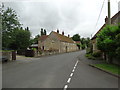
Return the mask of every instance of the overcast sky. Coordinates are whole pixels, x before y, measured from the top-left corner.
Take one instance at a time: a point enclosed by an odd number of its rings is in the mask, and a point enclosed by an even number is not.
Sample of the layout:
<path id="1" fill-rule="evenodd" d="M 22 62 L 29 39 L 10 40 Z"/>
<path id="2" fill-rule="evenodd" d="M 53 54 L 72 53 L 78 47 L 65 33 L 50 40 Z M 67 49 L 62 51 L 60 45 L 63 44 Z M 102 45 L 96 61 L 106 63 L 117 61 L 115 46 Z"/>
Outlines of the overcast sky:
<path id="1" fill-rule="evenodd" d="M 92 33 L 93 36 L 105 22 L 104 19 L 107 15 L 107 0 L 105 0 L 104 6 L 98 23 L 96 29 L 95 27 L 100 11 L 100 10 L 102 6 L 103 0 L 19 0 L 2 0 L 3 3 L 4 1 L 5 7 L 10 7 L 16 11 L 18 16 L 19 16 L 20 23 L 23 24 L 23 27 L 29 27 L 33 37 L 38 34 L 40 34 L 40 30 L 41 28 L 45 28 L 47 30 L 47 34 L 48 34 L 52 31 L 56 31 L 57 29 L 57 27 L 60 31 L 61 34 L 63 30 L 67 36 L 69 33 L 71 37 L 72 36 L 77 33 L 81 35 L 83 37 L 90 37 Z M 118 12 L 118 3 L 120 0 L 111 0 L 111 17 Z"/>

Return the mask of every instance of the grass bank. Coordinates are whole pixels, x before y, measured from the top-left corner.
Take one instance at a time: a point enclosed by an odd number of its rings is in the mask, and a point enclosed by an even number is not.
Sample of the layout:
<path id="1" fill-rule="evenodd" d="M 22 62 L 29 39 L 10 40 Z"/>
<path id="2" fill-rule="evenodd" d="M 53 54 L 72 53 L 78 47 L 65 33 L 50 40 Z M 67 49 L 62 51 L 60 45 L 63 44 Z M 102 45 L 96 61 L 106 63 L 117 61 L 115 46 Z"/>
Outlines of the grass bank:
<path id="1" fill-rule="evenodd" d="M 96 64 L 92 65 L 94 66 L 101 69 L 114 74 L 119 75 L 120 75 L 120 66 L 117 65 L 104 63 L 105 64 Z"/>

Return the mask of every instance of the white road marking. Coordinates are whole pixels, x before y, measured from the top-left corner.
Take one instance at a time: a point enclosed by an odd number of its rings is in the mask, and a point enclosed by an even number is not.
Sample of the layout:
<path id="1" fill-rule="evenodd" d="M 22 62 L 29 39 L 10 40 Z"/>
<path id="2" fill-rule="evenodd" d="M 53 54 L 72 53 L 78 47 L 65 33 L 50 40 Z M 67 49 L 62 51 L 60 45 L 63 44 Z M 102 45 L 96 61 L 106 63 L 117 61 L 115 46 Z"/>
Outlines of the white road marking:
<path id="1" fill-rule="evenodd" d="M 74 70 L 76 67 L 77 66 L 74 66 Z"/>
<path id="2" fill-rule="evenodd" d="M 70 76 L 71 78 L 73 75 L 73 73 L 71 73 Z"/>
<path id="3" fill-rule="evenodd" d="M 71 79 L 70 77 L 67 82 L 68 83 L 70 83 Z"/>
<path id="4" fill-rule="evenodd" d="M 76 62 L 71 74 L 70 75 L 71 78 L 73 75 L 75 70 L 78 63 L 78 61 Z M 67 90 L 68 86 L 68 84 L 67 84 L 64 86 L 64 90 Z M 70 83 L 71 79 L 70 77 L 69 80 L 68 78 L 67 83 L 69 83 Z"/>
<path id="5" fill-rule="evenodd" d="M 78 60 L 75 65 L 75 68 L 77 66 L 78 62 Z"/>
<path id="6" fill-rule="evenodd" d="M 73 68 L 72 72 L 76 71 L 74 70 Z"/>
<path id="7" fill-rule="evenodd" d="M 68 85 L 65 85 L 64 88 L 64 90 L 66 90 L 68 87 Z"/>

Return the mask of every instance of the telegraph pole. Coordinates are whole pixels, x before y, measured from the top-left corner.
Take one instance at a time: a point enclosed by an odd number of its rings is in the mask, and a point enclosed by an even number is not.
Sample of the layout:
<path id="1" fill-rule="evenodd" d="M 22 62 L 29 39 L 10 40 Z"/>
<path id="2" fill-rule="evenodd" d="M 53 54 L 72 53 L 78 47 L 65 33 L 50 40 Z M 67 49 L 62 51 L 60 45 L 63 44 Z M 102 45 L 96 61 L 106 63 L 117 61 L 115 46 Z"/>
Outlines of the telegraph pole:
<path id="1" fill-rule="evenodd" d="M 110 4 L 110 0 L 108 0 L 108 25 L 112 24 L 111 23 L 111 15 Z"/>

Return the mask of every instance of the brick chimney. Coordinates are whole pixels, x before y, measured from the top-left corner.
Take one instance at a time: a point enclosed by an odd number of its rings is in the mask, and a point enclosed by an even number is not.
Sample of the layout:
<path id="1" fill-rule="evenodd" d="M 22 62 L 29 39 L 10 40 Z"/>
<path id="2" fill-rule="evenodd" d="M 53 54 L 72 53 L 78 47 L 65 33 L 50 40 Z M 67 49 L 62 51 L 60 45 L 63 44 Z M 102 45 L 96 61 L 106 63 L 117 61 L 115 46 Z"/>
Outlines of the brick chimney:
<path id="1" fill-rule="evenodd" d="M 59 33 L 59 30 L 57 28 L 57 33 Z"/>
<path id="2" fill-rule="evenodd" d="M 63 30 L 62 35 L 64 35 L 64 31 Z"/>
<path id="3" fill-rule="evenodd" d="M 68 39 L 70 37 L 69 33 L 68 35 Z"/>

